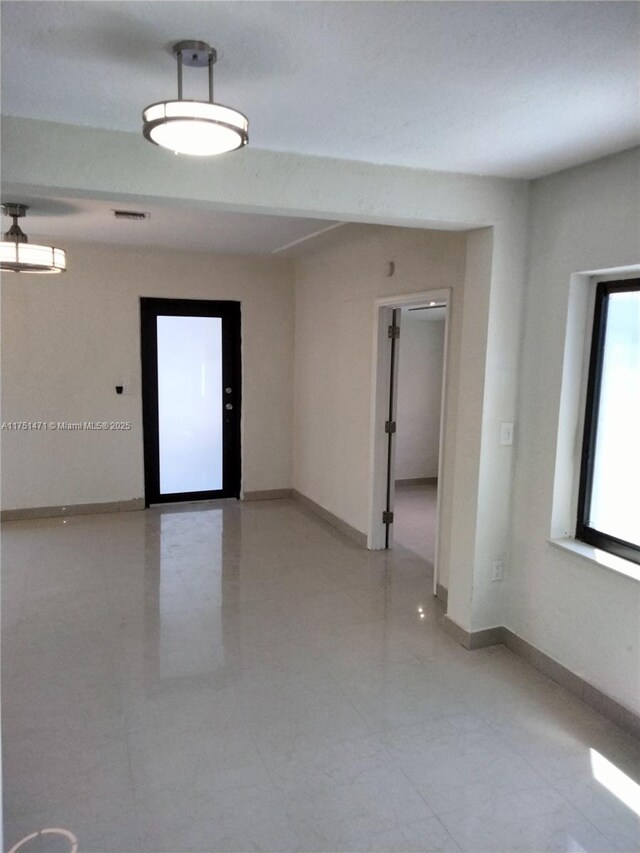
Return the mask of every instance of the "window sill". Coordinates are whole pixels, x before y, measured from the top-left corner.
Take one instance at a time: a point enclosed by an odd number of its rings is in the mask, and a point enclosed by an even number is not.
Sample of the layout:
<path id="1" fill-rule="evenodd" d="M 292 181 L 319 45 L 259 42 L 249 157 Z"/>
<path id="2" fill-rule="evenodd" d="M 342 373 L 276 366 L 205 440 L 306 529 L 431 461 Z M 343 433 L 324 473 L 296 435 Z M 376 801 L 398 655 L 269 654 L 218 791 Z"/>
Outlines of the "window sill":
<path id="1" fill-rule="evenodd" d="M 570 552 L 579 556 L 593 564 L 596 564 L 604 568 L 626 576 L 640 582 L 640 565 L 602 550 L 590 545 L 571 538 L 549 539 L 551 545 L 562 550 Z"/>

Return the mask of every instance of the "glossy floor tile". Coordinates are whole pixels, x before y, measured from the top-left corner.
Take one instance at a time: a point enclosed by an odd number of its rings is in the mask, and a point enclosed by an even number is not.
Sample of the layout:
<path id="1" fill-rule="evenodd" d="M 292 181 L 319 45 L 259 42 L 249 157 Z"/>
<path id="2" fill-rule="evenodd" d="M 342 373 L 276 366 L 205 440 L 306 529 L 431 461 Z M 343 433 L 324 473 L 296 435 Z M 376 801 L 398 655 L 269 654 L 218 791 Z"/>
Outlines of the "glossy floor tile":
<path id="1" fill-rule="evenodd" d="M 396 484 L 394 498 L 394 517 L 393 534 L 394 542 L 410 550 L 432 564 L 434 559 L 437 524 L 437 486 L 433 484 L 405 484 Z"/>
<path id="2" fill-rule="evenodd" d="M 30 833 L 49 827 L 65 827 L 78 837 L 79 853 L 179 853 L 183 851 L 567 851 L 637 851 L 640 846 L 640 744 L 502 647 L 466 652 L 441 630 L 442 608 L 431 596 L 431 565 L 409 549 L 372 553 L 360 548 L 289 500 L 243 504 L 233 501 L 118 514 L 5 523 L 2 543 L 4 800 L 6 849 Z M 51 838 L 47 853 L 62 849 Z"/>

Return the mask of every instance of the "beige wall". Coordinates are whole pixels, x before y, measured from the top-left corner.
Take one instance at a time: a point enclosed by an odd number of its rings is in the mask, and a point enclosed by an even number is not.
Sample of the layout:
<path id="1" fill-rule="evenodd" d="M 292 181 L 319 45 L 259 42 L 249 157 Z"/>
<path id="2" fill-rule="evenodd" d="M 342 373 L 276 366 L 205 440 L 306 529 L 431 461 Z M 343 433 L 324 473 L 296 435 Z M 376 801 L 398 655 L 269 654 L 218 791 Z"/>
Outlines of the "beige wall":
<path id="1" fill-rule="evenodd" d="M 370 498 L 370 433 L 375 312 L 375 298 L 448 288 L 453 292 L 450 311 L 448 407 L 445 416 L 445 473 L 442 497 L 442 523 L 445 530 L 450 526 L 454 442 L 446 439 L 455 433 L 455 414 L 459 372 L 466 234 L 368 226 L 349 226 L 338 232 L 332 244 L 296 261 L 296 351 L 294 425 L 294 488 L 363 533 L 367 533 Z M 395 263 L 394 277 L 387 277 L 389 260 Z"/>
<path id="2" fill-rule="evenodd" d="M 438 477 L 438 472 L 443 358 L 444 352 L 444 319 L 434 321 L 426 319 L 425 312 L 402 311 L 399 354 L 397 403 L 397 420 L 395 474 L 396 480 Z"/>
<path id="3" fill-rule="evenodd" d="M 79 244 L 66 244 L 69 270 L 65 275 L 50 277 L 5 274 L 2 283 L 2 412 L 3 421 L 132 421 L 131 432 L 65 432 L 35 431 L 2 433 L 2 505 L 4 509 L 128 500 L 144 496 L 140 371 L 139 296 L 239 300 L 242 304 L 243 414 L 243 490 L 248 491 L 291 487 L 293 316 L 293 279 L 290 261 Z M 113 387 L 123 381 L 132 385 L 131 396 L 117 396 Z"/>

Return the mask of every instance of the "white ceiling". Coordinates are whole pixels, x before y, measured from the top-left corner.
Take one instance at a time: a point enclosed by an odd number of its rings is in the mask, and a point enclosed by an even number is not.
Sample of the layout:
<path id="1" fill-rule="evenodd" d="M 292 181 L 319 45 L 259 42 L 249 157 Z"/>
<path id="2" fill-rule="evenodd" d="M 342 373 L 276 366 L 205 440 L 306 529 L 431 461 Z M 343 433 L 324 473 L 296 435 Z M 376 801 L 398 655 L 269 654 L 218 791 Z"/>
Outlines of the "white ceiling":
<path id="1" fill-rule="evenodd" d="M 82 199 L 27 197 L 21 195 L 18 199 L 7 198 L 2 201 L 16 201 L 30 205 L 26 217 L 20 220 L 20 226 L 33 243 L 44 237 L 58 241 L 63 248 L 65 241 L 97 242 L 135 246 L 178 247 L 187 250 L 229 254 L 282 254 L 290 256 L 306 251 L 323 234 L 327 234 L 341 225 L 332 221 L 229 212 L 219 212 L 183 206 L 167 207 L 145 204 L 129 204 L 101 199 Z M 114 209 L 150 213 L 149 219 L 141 221 L 119 220 L 114 217 Z M 2 232 L 6 231 L 12 221 L 3 216 Z"/>
<path id="2" fill-rule="evenodd" d="M 640 107 L 638 73 L 640 5 L 635 2 L 305 2 L 119 2 L 10 1 L 2 3 L 2 107 L 5 114 L 139 132 L 141 109 L 150 102 L 175 96 L 175 62 L 170 53 L 171 43 L 186 38 L 205 40 L 217 48 L 216 97 L 250 116 L 250 145 L 260 148 L 440 170 L 531 178 L 626 148 L 640 142 Z M 206 73 L 185 68 L 185 97 L 205 97 Z"/>

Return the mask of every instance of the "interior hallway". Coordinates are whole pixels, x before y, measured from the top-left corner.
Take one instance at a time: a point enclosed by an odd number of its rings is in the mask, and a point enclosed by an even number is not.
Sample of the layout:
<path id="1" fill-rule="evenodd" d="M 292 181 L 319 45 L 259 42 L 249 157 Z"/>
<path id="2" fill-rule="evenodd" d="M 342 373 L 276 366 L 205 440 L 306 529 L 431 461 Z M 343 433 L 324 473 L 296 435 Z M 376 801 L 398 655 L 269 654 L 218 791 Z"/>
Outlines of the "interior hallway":
<path id="1" fill-rule="evenodd" d="M 632 810 L 593 775 L 599 767 L 640 780 L 640 744 L 501 646 L 468 653 L 440 629 L 441 606 L 430 595 L 430 566 L 405 548 L 373 553 L 359 548 L 291 501 L 230 503 L 6 523 L 3 538 L 3 649 L 5 837 L 8 847 L 37 828 L 60 825 L 76 833 L 80 851 L 403 851 L 630 851 L 638 848 L 638 821 Z"/>
<path id="2" fill-rule="evenodd" d="M 433 482 L 413 484 L 395 483 L 393 539 L 394 542 L 412 551 L 432 565 L 434 563 L 437 526 L 437 480 Z"/>

